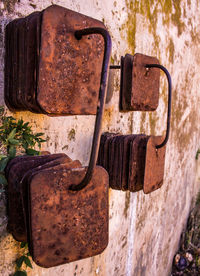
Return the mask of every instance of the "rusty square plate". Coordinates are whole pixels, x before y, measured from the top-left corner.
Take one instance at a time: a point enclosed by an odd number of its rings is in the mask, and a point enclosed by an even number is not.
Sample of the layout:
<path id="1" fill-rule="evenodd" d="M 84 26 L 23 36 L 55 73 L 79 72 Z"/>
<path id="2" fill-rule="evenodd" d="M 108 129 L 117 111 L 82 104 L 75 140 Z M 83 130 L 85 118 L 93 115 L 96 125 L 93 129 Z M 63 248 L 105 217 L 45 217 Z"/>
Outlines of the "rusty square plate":
<path id="1" fill-rule="evenodd" d="M 26 51 L 24 57 L 26 61 L 26 76 L 24 79 L 24 83 L 25 89 L 23 92 L 24 101 L 26 102 L 27 108 L 28 109 L 33 112 L 39 113 L 43 112 L 42 111 L 37 102 L 37 85 L 39 62 L 40 32 L 40 28 L 42 16 L 42 12 L 35 12 L 25 18 L 26 26 Z"/>
<path id="2" fill-rule="evenodd" d="M 26 106 L 23 99 L 23 94 L 25 89 L 24 84 L 25 75 L 26 71 L 25 62 L 24 58 L 26 50 L 25 39 L 25 32 L 26 26 L 25 21 L 24 19 L 20 19 L 18 22 L 17 34 L 18 42 L 18 47 L 17 52 L 18 56 L 17 63 L 17 71 L 16 75 L 17 79 L 16 85 L 14 88 L 16 92 L 16 95 L 14 93 L 13 97 L 16 96 L 16 101 L 17 101 L 19 107 L 20 105 L 22 109 L 22 110 L 26 110 Z"/>
<path id="3" fill-rule="evenodd" d="M 13 27 L 16 25 L 17 27 L 17 21 L 18 23 L 19 19 L 15 19 L 6 26 L 6 31 L 5 35 L 6 37 L 5 41 L 6 47 L 6 51 L 5 58 L 6 56 L 5 65 L 5 83 L 4 94 L 5 102 L 11 111 L 12 110 L 21 110 L 17 105 L 17 103 L 15 102 L 15 98 L 13 98 L 13 92 L 15 85 L 14 79 L 15 80 L 16 80 L 15 73 L 16 73 L 17 59 L 16 57 L 17 53 L 16 49 L 14 50 L 15 46 L 17 49 L 17 41 L 18 43 L 17 36 L 17 30 Z M 15 109 L 14 107 L 15 103 L 16 105 Z M 16 92 L 15 95 L 16 97 Z"/>
<path id="4" fill-rule="evenodd" d="M 160 64 L 157 58 L 152 57 L 137 53 L 134 56 L 127 54 L 122 59 L 121 67 L 122 67 L 121 77 L 122 79 L 121 83 L 120 100 L 121 101 L 120 106 L 123 111 L 127 111 L 131 110 L 138 111 L 152 111 L 156 109 L 158 105 L 159 99 L 160 70 L 155 68 L 151 68 L 147 70 L 145 66 L 147 64 Z"/>
<path id="5" fill-rule="evenodd" d="M 98 165 L 103 166 L 104 154 L 104 144 L 107 138 L 107 133 L 103 133 L 101 136 L 99 150 L 97 162 Z"/>
<path id="6" fill-rule="evenodd" d="M 94 34 L 83 36 L 79 41 L 75 36 L 75 31 L 91 27 L 96 27 L 105 28 L 103 23 L 95 19 L 56 5 L 52 5 L 41 12 L 36 12 L 24 18 L 15 20 L 8 25 L 6 29 L 6 46 L 5 77 L 8 83 L 5 87 L 5 100 L 11 110 L 27 110 L 38 113 L 44 113 L 52 116 L 73 115 L 92 115 L 96 114 L 98 100 L 104 50 L 104 42 L 103 37 L 99 34 Z"/>
<path id="7" fill-rule="evenodd" d="M 81 163 L 77 160 L 73 161 L 68 158 L 62 157 L 55 160 L 51 161 L 39 166 L 32 169 L 28 170 L 28 172 L 24 174 L 20 182 L 20 195 L 22 204 L 23 212 L 23 225 L 25 226 L 23 230 L 23 237 L 25 238 L 22 240 L 27 242 L 27 233 L 29 229 L 28 220 L 29 220 L 28 215 L 28 186 L 29 180 L 32 176 L 34 174 L 39 171 L 44 170 L 52 170 L 56 171 L 64 169 L 74 168 L 78 168 L 81 167 Z M 37 184 L 40 185 L 40 183 Z"/>
<path id="8" fill-rule="evenodd" d="M 165 156 L 166 146 L 162 147 L 163 148 L 156 149 L 156 145 L 160 144 L 163 140 L 163 136 L 150 136 L 150 137 L 147 144 L 146 155 L 145 166 L 144 181 L 144 185 L 143 190 L 145 194 L 149 193 L 161 187 L 163 183 L 164 170 L 165 160 Z"/>
<path id="9" fill-rule="evenodd" d="M 53 5 L 44 10 L 42 18 L 41 31 L 40 61 L 38 75 L 38 81 L 37 100 L 42 109 L 48 114 L 62 115 L 69 114 L 96 114 L 101 74 L 104 48 L 104 42 L 101 35 L 96 34 L 85 36 L 80 40 L 75 39 L 74 31 L 90 27 L 98 27 L 105 28 L 104 24 L 97 20 L 59 6 Z"/>
<path id="10" fill-rule="evenodd" d="M 63 158 L 66 160 L 71 160 L 67 155 L 61 154 L 51 154 L 53 155 L 37 156 L 31 157 L 22 161 L 22 157 L 17 159 L 19 162 L 15 163 L 10 167 L 7 179 L 8 179 L 8 229 L 13 235 L 16 240 L 20 241 L 24 241 L 25 237 L 24 236 L 24 230 L 25 228 L 23 214 L 23 210 L 21 198 L 20 186 L 20 182 L 24 174 L 29 170 L 40 165 L 52 160 L 59 158 Z"/>
<path id="11" fill-rule="evenodd" d="M 4 99 L 6 104 L 10 110 L 12 109 L 12 105 L 11 98 L 9 94 L 10 90 L 11 90 L 12 72 L 11 68 L 12 61 L 12 57 L 11 52 L 12 54 L 11 47 L 12 34 L 11 32 L 12 24 L 14 23 L 10 23 L 6 26 L 5 33 L 5 38 L 6 36 L 5 45 L 5 63 L 4 72 L 5 72 L 4 76 L 5 80 L 4 89 Z"/>
<path id="12" fill-rule="evenodd" d="M 41 171 L 33 175 L 29 184 L 29 222 L 30 226 L 29 237 L 29 249 L 34 261 L 39 265 L 43 267 L 50 267 L 78 260 L 100 254 L 106 247 L 108 243 L 108 175 L 104 168 L 96 166 L 93 176 L 87 187 L 77 192 L 73 192 L 68 189 L 71 184 L 78 184 L 84 176 L 86 170 L 84 168 L 80 169 L 65 170 L 54 172 L 54 170 L 46 171 Z"/>
<path id="13" fill-rule="evenodd" d="M 136 135 L 130 134 L 132 135 L 127 135 L 124 137 L 123 146 L 123 155 L 122 160 L 123 164 L 122 171 L 122 184 L 123 190 L 127 190 L 129 189 L 128 184 L 130 165 L 130 145 L 134 140 L 136 137 Z"/>
<path id="14" fill-rule="evenodd" d="M 117 164 L 117 158 L 115 148 L 115 142 L 118 136 L 117 134 L 109 139 L 108 146 L 108 165 L 109 181 L 109 186 L 114 189 L 116 189 L 116 184 L 114 178 L 114 173 L 115 161 Z"/>
<path id="15" fill-rule="evenodd" d="M 119 135 L 117 140 L 116 143 L 117 159 L 117 163 L 115 167 L 116 181 L 115 179 L 116 183 L 116 186 L 119 187 L 119 190 L 122 190 L 122 179 L 121 181 L 122 177 L 122 158 L 121 145 L 123 140 L 123 136 L 125 135 Z"/>
<path id="16" fill-rule="evenodd" d="M 129 191 L 134 192 L 141 190 L 143 186 L 139 182 L 138 176 L 140 172 L 139 159 L 139 150 L 141 142 L 141 140 L 144 135 L 139 134 L 135 136 L 134 141 L 133 139 L 130 143 L 129 152 L 129 170 L 128 183 L 128 187 Z"/>
<path id="17" fill-rule="evenodd" d="M 118 169 L 119 164 L 120 160 L 119 153 L 119 143 L 121 135 L 117 135 L 119 136 L 114 137 L 112 144 L 112 158 L 111 162 L 112 166 L 112 174 L 109 173 L 109 183 L 111 184 L 110 186 L 114 189 L 121 190 L 121 185 L 118 179 L 120 172 Z"/>

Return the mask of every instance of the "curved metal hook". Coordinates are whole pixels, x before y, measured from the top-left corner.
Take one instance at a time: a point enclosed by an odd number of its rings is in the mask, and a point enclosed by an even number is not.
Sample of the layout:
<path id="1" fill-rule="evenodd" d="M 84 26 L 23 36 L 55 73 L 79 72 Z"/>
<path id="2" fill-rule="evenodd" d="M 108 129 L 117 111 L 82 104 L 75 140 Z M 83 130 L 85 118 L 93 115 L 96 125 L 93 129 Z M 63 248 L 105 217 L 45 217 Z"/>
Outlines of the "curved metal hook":
<path id="1" fill-rule="evenodd" d="M 164 66 L 157 64 L 146 64 L 145 68 L 153 68 L 153 67 L 161 69 L 165 74 L 167 78 L 168 82 L 168 105 L 167 122 L 167 128 L 165 138 L 163 142 L 159 145 L 156 145 L 156 147 L 157 149 L 163 147 L 167 142 L 169 138 L 170 127 L 171 111 L 171 88 L 172 86 L 171 81 L 171 77 L 168 71 Z"/>
<path id="2" fill-rule="evenodd" d="M 69 188 L 69 189 L 74 191 L 78 191 L 82 189 L 87 186 L 92 177 L 94 168 L 95 167 L 98 155 L 99 146 L 101 133 L 101 125 L 104 107 L 105 103 L 106 95 L 106 90 L 108 74 L 108 68 L 110 59 L 111 51 L 111 38 L 107 30 L 102 28 L 86 28 L 88 29 L 79 30 L 75 32 L 75 36 L 79 41 L 84 35 L 95 34 L 100 34 L 103 36 L 104 40 L 104 53 L 102 69 L 101 75 L 101 79 L 99 93 L 99 100 L 97 108 L 97 113 L 96 118 L 93 138 L 92 147 L 89 164 L 87 170 L 87 171 L 83 179 L 80 184 L 76 185 L 77 184 L 72 184 Z"/>

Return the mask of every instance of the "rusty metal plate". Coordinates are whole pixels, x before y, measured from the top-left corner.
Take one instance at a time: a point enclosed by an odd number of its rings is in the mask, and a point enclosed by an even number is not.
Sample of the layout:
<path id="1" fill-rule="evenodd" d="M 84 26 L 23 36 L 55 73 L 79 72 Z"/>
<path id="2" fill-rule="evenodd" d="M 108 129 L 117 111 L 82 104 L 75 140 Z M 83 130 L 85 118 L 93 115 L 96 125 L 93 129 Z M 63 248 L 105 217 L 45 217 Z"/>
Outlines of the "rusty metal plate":
<path id="1" fill-rule="evenodd" d="M 132 192 L 135 192 L 141 190 L 143 187 L 143 181 L 141 184 L 142 167 L 139 165 L 143 162 L 140 162 L 141 155 L 141 151 L 140 151 L 142 143 L 145 138 L 145 135 L 139 134 L 137 136 L 136 134 L 134 140 L 131 141 L 129 149 L 130 153 L 129 160 L 129 167 L 128 186 L 128 190 Z"/>
<path id="2" fill-rule="evenodd" d="M 156 109 L 158 105 L 159 99 L 160 72 L 161 71 L 155 68 L 150 68 L 148 69 L 144 66 L 147 64 L 159 64 L 158 58 L 148 56 L 141 54 L 135 54 L 134 56 L 126 54 L 122 61 L 121 65 L 122 69 L 121 76 L 122 79 L 121 84 L 120 99 L 121 103 L 120 104 L 120 108 L 124 111 L 134 110 L 135 111 L 152 111 Z"/>
<path id="3" fill-rule="evenodd" d="M 8 180 L 8 229 L 12 234 L 16 240 L 20 241 L 24 241 L 27 239 L 24 235 L 25 224 L 24 223 L 23 208 L 21 199 L 20 182 L 23 176 L 27 171 L 31 169 L 47 162 L 53 160 L 60 158 L 67 160 L 72 160 L 64 154 L 51 154 L 53 155 L 38 156 L 30 157 L 26 159 L 20 158 L 16 158 L 18 162 L 15 163 L 14 160 L 12 165 L 9 170 L 7 178 Z"/>
<path id="4" fill-rule="evenodd" d="M 29 249 L 34 261 L 39 265 L 43 267 L 50 267 L 78 260 L 100 254 L 106 247 L 108 243 L 108 174 L 103 168 L 97 166 L 94 171 L 93 177 L 89 184 L 82 190 L 77 192 L 73 192 L 68 189 L 71 184 L 78 184 L 84 176 L 86 169 L 82 168 L 83 169 L 64 170 L 56 172 L 52 170 L 48 171 L 42 171 L 35 174 L 30 181 L 29 186 L 29 214 L 30 216 L 29 221 L 30 225 L 29 238 Z"/>
<path id="5" fill-rule="evenodd" d="M 115 163 L 117 163 L 118 162 L 115 151 L 115 142 L 117 138 L 118 135 L 116 135 L 109 139 L 108 146 L 108 168 L 109 180 L 109 184 L 112 189 L 117 189 L 116 184 L 114 178 L 114 169 Z"/>
<path id="6" fill-rule="evenodd" d="M 6 43 L 5 80 L 6 78 L 5 93 L 5 101 L 10 110 L 28 110 L 37 113 L 44 113 L 52 116 L 65 115 L 96 114 L 98 101 L 101 74 L 104 50 L 104 42 L 103 37 L 99 34 L 84 35 L 80 40 L 75 38 L 75 31 L 91 27 L 96 27 L 105 28 L 104 24 L 97 20 L 56 5 L 52 5 L 41 12 L 36 12 L 24 18 L 18 19 L 13 21 L 7 25 L 5 39 Z"/>
<path id="7" fill-rule="evenodd" d="M 63 153 L 55 154 L 51 154 L 47 151 L 43 151 L 40 156 L 32 156 L 24 155 L 18 156 L 9 161 L 5 169 L 5 174 L 6 178 L 8 178 L 9 172 L 13 165 L 14 165 L 21 162 L 27 161 L 31 161 L 37 159 L 43 159 L 45 155 L 50 155 L 50 161 L 52 157 L 53 158 L 55 158 L 53 159 L 59 158 L 67 155 Z M 72 159 L 68 157 L 70 161 Z"/>
<path id="8" fill-rule="evenodd" d="M 129 179 L 130 161 L 130 148 L 131 144 L 134 140 L 136 137 L 137 136 L 132 134 L 130 135 L 126 135 L 124 136 L 123 147 L 123 154 L 121 162 L 122 162 L 122 188 L 123 190 L 127 190 L 129 189 L 128 185 Z"/>
<path id="9" fill-rule="evenodd" d="M 26 22 L 25 39 L 26 46 L 25 48 L 24 57 L 26 66 L 25 77 L 23 76 L 25 90 L 24 88 L 23 92 L 23 100 L 26 104 L 27 109 L 33 112 L 38 113 L 42 113 L 42 111 L 37 102 L 37 83 L 39 63 L 40 40 L 40 29 L 42 16 L 42 12 L 35 12 L 24 18 L 25 24 Z"/>
<path id="10" fill-rule="evenodd" d="M 6 30 L 5 35 L 6 39 L 5 40 L 5 80 L 4 97 L 6 105 L 8 106 L 10 110 L 14 110 L 14 104 L 12 94 L 13 96 L 13 91 L 14 83 L 13 85 L 14 79 L 14 70 L 16 66 L 14 66 L 14 61 L 15 63 L 14 56 L 14 49 L 13 51 L 14 45 L 14 36 L 17 35 L 16 34 L 13 27 L 14 25 L 19 19 L 15 19 L 6 26 Z M 17 41 L 15 41 L 16 45 L 17 47 Z M 18 110 L 17 106 L 16 105 L 16 110 Z"/>
<path id="11" fill-rule="evenodd" d="M 105 28 L 104 24 L 99 21 L 76 12 L 54 5 L 43 11 L 41 30 L 40 62 L 38 76 L 38 91 L 37 100 L 42 109 L 48 114 L 62 115 L 67 114 L 96 114 L 102 66 L 104 47 L 104 42 L 102 36 L 97 34 L 85 36 L 80 40 L 77 40 L 74 35 L 74 31 L 90 27 L 100 27 Z"/>
<path id="12" fill-rule="evenodd" d="M 161 187 L 163 183 L 165 156 L 166 146 L 162 147 L 163 148 L 156 149 L 156 145 L 160 144 L 163 140 L 163 136 L 151 136 L 148 141 L 147 144 L 146 155 L 145 166 L 144 181 L 144 185 L 143 190 L 145 194 L 149 193 Z"/>
<path id="13" fill-rule="evenodd" d="M 22 224 L 26 227 L 24 227 L 23 232 L 24 237 L 23 241 L 27 241 L 27 233 L 29 229 L 28 220 L 29 220 L 28 211 L 28 185 L 30 178 L 31 180 L 32 175 L 39 171 L 46 170 L 54 170 L 54 172 L 59 170 L 73 168 L 79 168 L 82 166 L 80 162 L 80 161 L 77 160 L 73 161 L 68 158 L 64 158 L 62 157 L 39 166 L 29 170 L 28 172 L 24 174 L 20 182 L 20 195 L 22 204 L 23 212 L 23 217 L 24 223 Z M 37 184 L 40 185 L 40 183 Z"/>

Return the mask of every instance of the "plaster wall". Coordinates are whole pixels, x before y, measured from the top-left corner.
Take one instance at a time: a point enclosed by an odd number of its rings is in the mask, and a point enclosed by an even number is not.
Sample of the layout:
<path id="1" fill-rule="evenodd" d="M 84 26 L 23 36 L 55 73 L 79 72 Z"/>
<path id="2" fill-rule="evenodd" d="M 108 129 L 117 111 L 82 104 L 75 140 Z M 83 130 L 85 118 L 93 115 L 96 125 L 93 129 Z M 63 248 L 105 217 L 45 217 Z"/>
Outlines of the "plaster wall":
<path id="1" fill-rule="evenodd" d="M 4 79 L 3 75 L 4 59 L 4 32 L 6 24 L 15 18 L 25 16 L 37 10 L 41 10 L 52 4 L 57 4 L 103 21 L 111 34 L 112 40 L 112 63 L 119 64 L 121 56 L 127 53 L 133 54 L 137 52 L 157 57 L 162 65 L 168 69 L 171 75 L 173 86 L 171 131 L 166 154 L 164 182 L 162 188 L 146 196 L 141 192 L 133 193 L 110 190 L 109 194 L 110 206 L 109 244 L 107 248 L 101 255 L 76 262 L 48 269 L 41 268 L 34 264 L 28 275 L 91 276 L 91 275 L 110 276 L 152 276 L 169 275 L 173 256 L 178 246 L 179 238 L 186 221 L 190 209 L 193 204 L 200 185 L 199 178 L 199 163 L 194 159 L 200 143 L 200 128 L 198 127 L 200 119 L 200 78 L 200 5 L 198 0 L 142 0 L 138 1 L 122 0 L 46 0 L 42 1 L 34 0 L 5 0 L 0 2 L 0 104 L 4 104 L 3 95 Z M 52 153 L 64 152 L 74 159 L 78 159 L 86 165 L 89 157 L 95 116 L 74 116 L 53 118 L 28 112 L 18 112 L 11 115 L 31 122 L 35 130 L 44 132 L 49 139 L 47 143 L 43 146 L 43 150 L 48 150 Z M 103 130 L 112 132 L 158 134 L 165 134 L 167 104 L 167 85 L 165 76 L 161 73 L 160 98 L 159 106 L 156 112 L 133 112 L 123 113 L 119 112 L 119 95 L 120 71 L 110 71 L 109 92 L 114 95 L 106 105 L 103 121 Z M 14 262 L 20 254 L 19 244 L 6 231 L 7 220 L 3 195 L 1 195 L 0 208 L 0 275 L 7 276 L 14 272 L 15 268 Z"/>

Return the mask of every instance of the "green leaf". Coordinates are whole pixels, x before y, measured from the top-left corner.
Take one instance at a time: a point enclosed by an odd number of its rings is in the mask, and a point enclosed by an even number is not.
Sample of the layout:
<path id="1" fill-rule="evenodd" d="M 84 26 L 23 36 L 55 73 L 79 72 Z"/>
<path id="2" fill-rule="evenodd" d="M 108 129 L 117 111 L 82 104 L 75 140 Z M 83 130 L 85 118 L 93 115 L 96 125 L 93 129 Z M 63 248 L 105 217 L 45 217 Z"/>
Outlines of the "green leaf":
<path id="1" fill-rule="evenodd" d="M 7 185 L 7 181 L 4 175 L 2 174 L 0 174 L 0 184 L 4 185 L 5 187 Z"/>
<path id="2" fill-rule="evenodd" d="M 19 145 L 19 140 L 13 139 L 14 138 L 9 138 L 8 141 L 10 144 L 15 145 Z"/>
<path id="3" fill-rule="evenodd" d="M 27 127 L 29 124 L 29 122 L 25 122 L 27 123 L 24 123 L 23 128 L 27 128 Z"/>
<path id="4" fill-rule="evenodd" d="M 3 155 L 1 155 L 0 153 L 0 160 L 6 157 L 8 156 L 6 155 L 1 154 Z"/>
<path id="5" fill-rule="evenodd" d="M 27 272 L 25 271 L 17 271 L 12 275 L 15 276 L 27 276 Z"/>
<path id="6" fill-rule="evenodd" d="M 24 261 L 25 257 L 26 256 L 22 256 L 16 260 L 16 264 L 18 268 L 22 268 L 21 267 Z"/>
<path id="7" fill-rule="evenodd" d="M 0 172 L 3 172 L 5 168 L 6 167 L 9 160 L 9 158 L 7 157 L 1 160 L 0 161 Z"/>
<path id="8" fill-rule="evenodd" d="M 43 133 L 36 133 L 35 135 L 36 137 L 43 136 L 45 134 Z"/>
<path id="9" fill-rule="evenodd" d="M 26 242 L 21 242 L 20 248 L 21 247 L 22 248 L 26 247 L 28 243 Z"/>
<path id="10" fill-rule="evenodd" d="M 4 106 L 0 106 L 0 114 L 2 115 L 3 114 L 5 109 Z"/>
<path id="11" fill-rule="evenodd" d="M 16 147 L 14 146 L 10 146 L 9 149 L 8 153 L 10 158 L 14 158 L 16 155 Z"/>
<path id="12" fill-rule="evenodd" d="M 14 128 L 10 133 L 8 136 L 7 140 L 8 138 L 8 140 L 14 138 L 16 133 L 16 128 Z"/>
<path id="13" fill-rule="evenodd" d="M 35 149 L 27 148 L 26 150 L 26 154 L 29 155 L 39 155 L 39 151 L 33 150 Z"/>
<path id="14" fill-rule="evenodd" d="M 25 255 L 24 261 L 27 266 L 31 268 L 33 268 L 30 260 L 28 256 L 27 258 Z"/>

